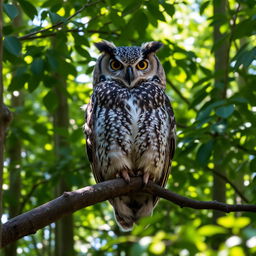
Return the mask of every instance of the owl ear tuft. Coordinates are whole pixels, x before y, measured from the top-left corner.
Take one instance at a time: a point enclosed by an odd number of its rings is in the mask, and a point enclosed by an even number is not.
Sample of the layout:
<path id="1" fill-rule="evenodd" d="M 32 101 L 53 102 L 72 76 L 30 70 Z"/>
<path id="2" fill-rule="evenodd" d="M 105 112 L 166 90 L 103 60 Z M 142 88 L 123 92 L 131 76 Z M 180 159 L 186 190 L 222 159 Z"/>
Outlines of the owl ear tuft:
<path id="1" fill-rule="evenodd" d="M 155 41 L 150 41 L 152 42 L 143 43 L 142 46 L 141 45 L 143 55 L 146 56 L 151 53 L 154 53 L 160 49 L 163 45 L 161 42 Z"/>
<path id="2" fill-rule="evenodd" d="M 116 46 L 111 42 L 104 40 L 103 41 L 96 43 L 95 44 L 96 48 L 101 52 L 104 52 L 110 54 L 111 56 L 116 48 Z"/>

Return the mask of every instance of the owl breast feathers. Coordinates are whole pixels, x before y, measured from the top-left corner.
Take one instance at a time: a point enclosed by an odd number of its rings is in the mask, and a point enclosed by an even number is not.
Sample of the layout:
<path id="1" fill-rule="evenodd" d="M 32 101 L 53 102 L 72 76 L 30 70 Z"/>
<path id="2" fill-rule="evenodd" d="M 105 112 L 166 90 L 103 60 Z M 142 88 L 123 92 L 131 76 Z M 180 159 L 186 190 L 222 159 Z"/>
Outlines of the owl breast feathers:
<path id="1" fill-rule="evenodd" d="M 175 121 L 173 111 L 169 100 L 164 91 L 165 87 L 165 72 L 155 53 L 162 45 L 158 42 L 145 43 L 140 47 L 117 47 L 108 41 L 104 41 L 95 45 L 103 54 L 99 57 L 94 70 L 94 90 L 86 111 L 86 117 L 85 130 L 87 142 L 87 152 L 96 182 L 122 177 L 128 182 L 132 176 L 142 176 L 145 184 L 150 180 L 164 187 L 169 174 L 169 170 L 175 149 Z M 130 230 L 140 218 L 151 215 L 154 207 L 158 201 L 157 197 L 141 192 L 136 193 L 111 199 L 110 203 L 114 206 L 116 221 L 123 230 Z"/>

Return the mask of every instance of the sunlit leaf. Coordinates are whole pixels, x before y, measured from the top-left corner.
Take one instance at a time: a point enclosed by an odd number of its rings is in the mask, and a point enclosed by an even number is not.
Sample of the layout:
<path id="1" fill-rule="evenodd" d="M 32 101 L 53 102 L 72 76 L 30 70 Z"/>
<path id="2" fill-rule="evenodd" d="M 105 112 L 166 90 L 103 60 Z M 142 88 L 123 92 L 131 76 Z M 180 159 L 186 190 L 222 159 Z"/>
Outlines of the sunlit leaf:
<path id="1" fill-rule="evenodd" d="M 231 216 L 226 216 L 218 218 L 217 223 L 222 226 L 228 228 L 238 228 L 240 229 L 245 227 L 250 223 L 250 219 L 247 217 L 236 217 L 229 215 Z"/>
<path id="2" fill-rule="evenodd" d="M 241 248 L 243 247 L 234 246 L 236 247 L 232 247 L 230 250 L 230 251 L 229 255 L 232 256 L 246 256 L 246 255 L 243 249 Z"/>
<path id="3" fill-rule="evenodd" d="M 222 234 L 226 233 L 226 230 L 223 228 L 219 226 L 215 225 L 207 225 L 200 227 L 198 230 L 199 234 L 205 236 L 212 236 L 216 234 Z"/>
<path id="4" fill-rule="evenodd" d="M 149 250 L 156 255 L 162 255 L 164 253 L 165 249 L 165 244 L 161 241 L 156 241 L 158 242 L 154 242 L 150 245 Z"/>
<path id="5" fill-rule="evenodd" d="M 173 16 L 175 12 L 175 8 L 173 4 L 163 3 L 162 4 L 162 5 L 169 16 L 170 14 L 171 18 Z"/>
<path id="6" fill-rule="evenodd" d="M 200 6 L 200 14 L 202 15 L 207 7 L 209 6 L 210 2 L 211 1 L 206 1 L 202 2 L 202 4 Z"/>

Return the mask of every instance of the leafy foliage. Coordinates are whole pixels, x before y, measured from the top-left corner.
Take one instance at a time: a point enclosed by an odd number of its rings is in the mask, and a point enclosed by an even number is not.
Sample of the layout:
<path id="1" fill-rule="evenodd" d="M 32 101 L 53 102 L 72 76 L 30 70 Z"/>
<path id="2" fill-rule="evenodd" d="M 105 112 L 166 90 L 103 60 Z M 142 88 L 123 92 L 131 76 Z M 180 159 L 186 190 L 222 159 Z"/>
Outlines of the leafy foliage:
<path id="1" fill-rule="evenodd" d="M 94 183 L 85 154 L 85 141 L 82 130 L 84 115 L 80 107 L 88 102 L 91 93 L 92 69 L 98 54 L 92 44 L 102 39 L 113 41 L 117 45 L 139 45 L 143 42 L 153 40 L 161 40 L 165 46 L 158 54 L 165 68 L 167 77 L 167 93 L 171 97 L 177 121 L 178 144 L 168 188 L 183 195 L 201 200 L 211 200 L 212 196 L 213 180 L 212 176 L 216 166 L 220 166 L 221 172 L 233 185 L 226 183 L 227 202 L 236 203 L 241 201 L 234 186 L 247 198 L 248 202 L 255 204 L 256 172 L 256 152 L 255 131 L 256 121 L 255 58 L 256 54 L 255 47 L 255 4 L 253 0 L 229 1 L 226 17 L 212 14 L 213 1 L 162 1 L 134 0 L 130 1 L 100 0 L 85 2 L 76 0 L 62 1 L 39 1 L 19 0 L 14 4 L 4 3 L 4 83 L 6 87 L 5 101 L 15 113 L 15 119 L 11 125 L 7 139 L 7 145 L 18 141 L 22 142 L 22 158 L 17 167 L 21 175 L 21 196 L 19 200 L 19 211 L 23 212 L 54 198 L 55 184 L 62 178 L 74 189 Z M 215 224 L 212 219 L 212 212 L 207 210 L 197 211 L 190 209 L 182 209 L 161 200 L 152 217 L 144 219 L 134 229 L 131 233 L 122 233 L 115 224 L 112 211 L 108 201 L 77 212 L 74 216 L 74 230 L 75 248 L 77 255 L 243 255 L 253 255 L 256 251 L 255 215 L 247 213 L 227 215 L 219 218 Z M 27 237 L 19 241 L 18 250 L 22 255 L 52 255 L 54 241 L 53 224 L 33 236 Z M 53 114 L 59 103 L 56 96 L 56 87 L 68 97 L 70 119 L 68 132 L 62 129 L 53 130 Z M 214 52 L 222 46 L 226 39 L 230 44 L 228 64 L 227 81 L 219 81 L 220 74 L 214 70 Z M 13 199 L 9 190 L 9 153 L 6 160 L 4 176 L 4 218 L 8 218 L 8 207 Z M 61 160 L 57 162 L 54 150 L 54 133 L 62 135 L 71 147 L 61 149 Z M 223 38 L 217 42 L 213 41 L 213 25 L 219 23 Z M 10 99 L 22 96 L 24 100 L 21 105 L 13 105 Z M 61 87 L 56 73 L 66 81 L 67 88 Z M 220 96 L 219 92 L 224 90 L 226 95 Z"/>

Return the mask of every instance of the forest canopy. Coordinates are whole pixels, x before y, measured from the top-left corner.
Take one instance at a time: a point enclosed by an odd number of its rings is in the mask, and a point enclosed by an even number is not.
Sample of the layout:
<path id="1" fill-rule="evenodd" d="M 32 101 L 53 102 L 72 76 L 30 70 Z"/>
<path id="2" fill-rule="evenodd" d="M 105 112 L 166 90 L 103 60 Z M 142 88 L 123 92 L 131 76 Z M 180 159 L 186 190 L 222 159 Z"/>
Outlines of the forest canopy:
<path id="1" fill-rule="evenodd" d="M 177 124 L 177 147 L 166 189 L 190 198 L 205 201 L 215 200 L 231 204 L 256 204 L 256 146 L 255 133 L 256 119 L 256 5 L 255 0 L 167 0 L 133 0 L 127 1 L 105 0 L 77 1 L 45 0 L 2 1 L 0 32 L 1 36 L 0 53 L 2 66 L 1 71 L 3 102 L 13 114 L 13 119 L 5 133 L 2 187 L 2 223 L 20 214 L 30 210 L 59 196 L 64 192 L 95 184 L 85 152 L 85 140 L 82 127 L 84 123 L 84 113 L 81 107 L 89 102 L 92 91 L 92 71 L 99 54 L 94 44 L 102 40 L 112 41 L 117 46 L 139 45 L 148 41 L 160 41 L 165 45 L 157 54 L 166 72 L 167 84 L 166 91 L 172 102 Z M 235 256 L 254 255 L 256 251 L 256 232 L 255 213 L 223 213 L 215 211 L 183 208 L 161 199 L 152 216 L 144 219 L 130 232 L 122 232 L 116 224 L 111 206 L 107 201 L 82 209 L 42 229 L 35 234 L 23 238 L 1 250 L 0 255 L 10 256 L 23 255 L 33 256 L 112 255 L 182 255 L 226 255 Z"/>

